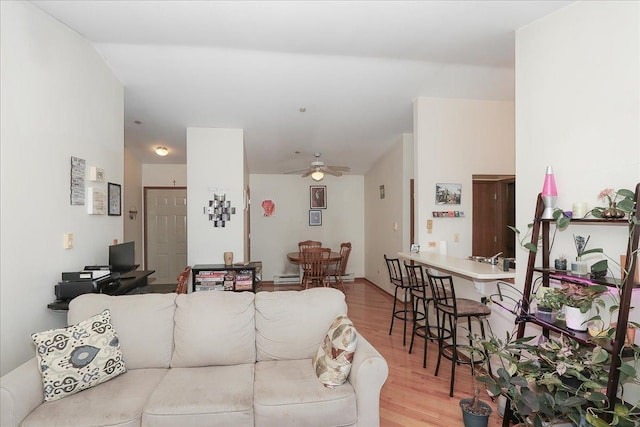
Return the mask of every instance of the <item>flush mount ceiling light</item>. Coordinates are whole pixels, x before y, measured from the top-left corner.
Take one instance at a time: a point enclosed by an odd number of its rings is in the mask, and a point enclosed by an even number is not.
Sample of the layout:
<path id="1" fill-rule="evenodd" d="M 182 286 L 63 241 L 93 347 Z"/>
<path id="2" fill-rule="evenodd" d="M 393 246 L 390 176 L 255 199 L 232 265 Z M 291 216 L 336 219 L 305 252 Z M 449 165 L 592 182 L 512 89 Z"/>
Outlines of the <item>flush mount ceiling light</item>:
<path id="1" fill-rule="evenodd" d="M 162 146 L 158 146 L 155 150 L 156 154 L 160 156 L 166 156 L 168 153 L 168 151 L 167 147 Z"/>
<path id="2" fill-rule="evenodd" d="M 315 181 L 321 181 L 324 177 L 324 173 L 318 169 L 311 174 L 311 178 Z"/>

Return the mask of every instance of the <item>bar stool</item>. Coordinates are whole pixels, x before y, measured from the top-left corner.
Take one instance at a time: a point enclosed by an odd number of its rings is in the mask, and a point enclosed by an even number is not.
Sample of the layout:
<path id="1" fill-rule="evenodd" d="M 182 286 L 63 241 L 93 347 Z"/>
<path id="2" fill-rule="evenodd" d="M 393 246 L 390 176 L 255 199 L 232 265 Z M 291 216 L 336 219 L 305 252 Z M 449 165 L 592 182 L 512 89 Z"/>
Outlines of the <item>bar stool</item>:
<path id="1" fill-rule="evenodd" d="M 413 310 L 408 307 L 410 299 L 410 288 L 406 279 L 402 274 L 401 264 L 398 258 L 388 258 L 385 253 L 384 258 L 386 262 L 389 274 L 391 284 L 395 286 L 393 305 L 391 323 L 389 334 L 390 336 L 392 333 L 394 320 L 398 319 L 403 321 L 403 346 L 406 346 L 406 335 L 407 321 L 413 317 Z M 404 307 L 400 309 L 396 308 L 398 294 L 399 290 L 402 294 Z"/>
<path id="2" fill-rule="evenodd" d="M 480 302 L 464 298 L 456 298 L 453 284 L 452 275 L 435 275 L 427 271 L 428 279 L 434 300 L 437 313 L 437 325 L 439 332 L 438 345 L 439 343 L 438 359 L 434 376 L 437 377 L 442 357 L 452 361 L 449 397 L 452 398 L 455 378 L 455 367 L 459 364 L 470 365 L 473 373 L 474 366 L 488 361 L 488 355 L 485 351 L 483 356 L 477 360 L 473 357 L 470 361 L 460 350 L 464 348 L 471 349 L 473 344 L 464 345 L 457 342 L 457 334 L 458 320 L 466 318 L 470 335 L 471 333 L 471 319 L 475 318 L 479 322 L 482 339 L 486 339 L 483 320 L 491 314 L 491 309 Z M 489 361 L 489 373 L 491 368 Z M 448 328 L 446 324 L 448 320 Z"/>
<path id="3" fill-rule="evenodd" d="M 426 368 L 427 354 L 427 347 L 428 341 L 438 341 L 439 334 L 436 326 L 429 325 L 429 305 L 433 304 L 435 309 L 435 304 L 430 286 L 426 282 L 424 276 L 422 265 L 409 265 L 405 260 L 404 265 L 407 272 L 407 276 L 413 305 L 413 326 L 409 352 L 411 355 L 415 336 L 424 338 L 423 368 Z M 419 324 L 422 320 L 425 324 Z M 419 311 L 422 307 L 422 312 Z"/>

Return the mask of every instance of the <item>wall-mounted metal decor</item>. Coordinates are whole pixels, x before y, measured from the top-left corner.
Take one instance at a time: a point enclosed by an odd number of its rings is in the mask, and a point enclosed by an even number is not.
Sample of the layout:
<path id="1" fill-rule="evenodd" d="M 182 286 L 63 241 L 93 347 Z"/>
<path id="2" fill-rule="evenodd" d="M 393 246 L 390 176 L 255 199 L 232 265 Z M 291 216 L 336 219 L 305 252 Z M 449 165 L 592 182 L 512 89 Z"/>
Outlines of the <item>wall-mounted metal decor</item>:
<path id="1" fill-rule="evenodd" d="M 84 159 L 72 156 L 71 158 L 70 183 L 70 205 L 85 205 L 85 171 L 86 163 Z"/>
<path id="2" fill-rule="evenodd" d="M 214 200 L 209 200 L 208 206 L 204 208 L 204 213 L 208 215 L 210 221 L 214 221 L 214 227 L 225 227 L 226 222 L 231 220 L 231 215 L 236 214 L 236 208 L 231 206 L 231 202 L 226 199 L 226 194 L 214 194 Z"/>

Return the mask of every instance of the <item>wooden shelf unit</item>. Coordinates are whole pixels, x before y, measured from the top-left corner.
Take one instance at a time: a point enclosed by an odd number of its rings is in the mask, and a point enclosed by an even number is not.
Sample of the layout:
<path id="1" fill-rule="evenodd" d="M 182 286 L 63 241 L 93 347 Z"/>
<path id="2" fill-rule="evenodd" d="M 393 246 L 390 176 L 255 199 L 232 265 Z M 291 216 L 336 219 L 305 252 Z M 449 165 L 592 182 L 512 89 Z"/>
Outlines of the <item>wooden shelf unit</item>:
<path id="1" fill-rule="evenodd" d="M 606 394 L 612 410 L 617 398 L 617 392 L 620 375 L 621 357 L 633 352 L 633 348 L 625 348 L 624 343 L 626 335 L 633 288 L 640 287 L 640 284 L 633 282 L 638 266 L 636 262 L 640 230 L 640 182 L 635 187 L 635 225 L 627 219 L 571 219 L 571 223 L 594 226 L 628 226 L 629 230 L 627 242 L 626 261 L 624 268 L 628 273 L 622 280 L 612 278 L 594 279 L 583 276 L 572 275 L 566 271 L 561 271 L 550 268 L 550 228 L 554 221 L 541 218 L 544 207 L 541 195 L 538 195 L 530 242 L 535 245 L 542 236 L 541 250 L 529 253 L 522 302 L 522 314 L 515 319 L 518 325 L 517 338 L 523 338 L 527 322 L 541 326 L 546 337 L 551 332 L 563 334 L 570 337 L 582 345 L 594 346 L 599 345 L 612 355 Z M 542 286 L 548 287 L 551 279 L 567 281 L 586 286 L 600 284 L 621 289 L 616 332 L 614 339 L 594 339 L 586 332 L 573 331 L 565 327 L 562 320 L 552 324 L 539 319 L 529 312 L 535 272 L 542 275 Z M 510 426 L 511 412 L 510 405 L 507 403 L 502 426 L 506 427 Z M 535 266 L 538 251 L 542 256 L 542 264 L 539 268 Z"/>

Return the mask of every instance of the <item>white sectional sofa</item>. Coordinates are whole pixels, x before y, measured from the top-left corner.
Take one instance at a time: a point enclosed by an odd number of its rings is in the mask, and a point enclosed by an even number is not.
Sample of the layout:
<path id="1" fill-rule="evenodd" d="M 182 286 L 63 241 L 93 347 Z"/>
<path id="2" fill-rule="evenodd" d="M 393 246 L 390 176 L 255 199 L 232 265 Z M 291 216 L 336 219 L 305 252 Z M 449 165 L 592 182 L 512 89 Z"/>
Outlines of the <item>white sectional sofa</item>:
<path id="1" fill-rule="evenodd" d="M 383 357 L 359 334 L 350 374 L 346 383 L 331 390 L 319 382 L 311 362 L 335 317 L 347 313 L 343 292 L 329 288 L 315 288 L 304 291 L 241 293 L 215 291 L 186 294 L 151 294 L 124 296 L 83 295 L 70 302 L 68 324 L 75 324 L 106 309 L 110 310 L 112 323 L 118 335 L 127 372 L 97 386 L 51 402 L 43 402 L 43 385 L 35 358 L 3 376 L 0 382 L 0 418 L 2 426 L 276 426 L 356 426 L 373 427 L 379 425 L 379 400 L 381 388 L 387 378 L 388 366 Z"/>

